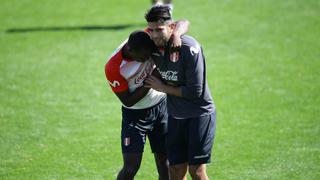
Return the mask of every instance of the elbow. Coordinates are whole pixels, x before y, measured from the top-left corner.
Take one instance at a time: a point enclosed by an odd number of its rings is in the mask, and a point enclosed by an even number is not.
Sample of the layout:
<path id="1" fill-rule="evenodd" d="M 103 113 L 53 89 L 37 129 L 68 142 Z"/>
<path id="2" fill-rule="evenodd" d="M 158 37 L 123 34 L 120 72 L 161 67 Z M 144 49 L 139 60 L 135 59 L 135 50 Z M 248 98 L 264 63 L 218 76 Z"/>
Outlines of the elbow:
<path id="1" fill-rule="evenodd" d="M 185 21 L 186 24 L 189 28 L 190 24 L 190 21 L 186 20 Z"/>
<path id="2" fill-rule="evenodd" d="M 190 21 L 189 21 L 186 19 L 182 19 L 181 22 L 182 22 L 186 25 L 189 26 L 190 25 Z"/>
<path id="3" fill-rule="evenodd" d="M 197 99 L 201 97 L 202 93 L 202 91 L 196 91 L 195 93 L 194 91 L 190 97 L 192 99 Z"/>
<path id="4" fill-rule="evenodd" d="M 184 88 L 182 91 L 182 96 L 188 99 L 197 99 L 201 97 L 202 95 L 202 87 L 195 87 L 193 88 Z"/>
<path id="5" fill-rule="evenodd" d="M 124 106 L 125 105 L 127 107 L 133 107 L 131 106 L 135 105 L 135 103 L 129 102 L 122 102 Z"/>
<path id="6" fill-rule="evenodd" d="M 120 101 L 122 102 L 122 104 L 127 107 L 131 107 L 135 105 L 137 103 L 131 100 L 125 99 Z"/>
<path id="7" fill-rule="evenodd" d="M 186 26 L 187 30 L 188 31 L 189 31 L 190 23 L 190 21 L 189 21 L 185 19 L 186 20 L 183 20 Z"/>

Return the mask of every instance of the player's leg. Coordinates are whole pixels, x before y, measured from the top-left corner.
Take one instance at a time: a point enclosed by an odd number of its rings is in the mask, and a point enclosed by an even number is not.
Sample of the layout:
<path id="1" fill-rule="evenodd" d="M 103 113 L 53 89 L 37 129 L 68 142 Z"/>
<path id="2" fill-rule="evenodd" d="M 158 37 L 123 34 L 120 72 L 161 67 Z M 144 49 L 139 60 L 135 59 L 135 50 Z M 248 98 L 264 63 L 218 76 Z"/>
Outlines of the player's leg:
<path id="1" fill-rule="evenodd" d="M 119 173 L 117 177 L 117 179 L 121 180 L 124 179 L 133 179 L 140 167 L 145 142 L 146 134 L 146 133 L 141 131 L 135 127 L 135 125 L 141 118 L 141 114 L 142 114 L 144 110 L 138 110 L 128 109 L 124 107 L 122 107 L 122 119 L 121 140 L 121 144 L 123 159 L 123 166 Z"/>
<path id="2" fill-rule="evenodd" d="M 152 0 L 152 4 L 155 5 L 163 4 L 162 0 Z"/>
<path id="3" fill-rule="evenodd" d="M 172 17 L 173 9 L 173 4 L 171 2 L 173 1 L 169 0 L 163 0 L 165 1 L 159 0 L 152 0 L 152 6 L 165 5 L 169 7 L 170 9 L 170 13 Z"/>
<path id="4" fill-rule="evenodd" d="M 158 180 L 169 180 L 169 174 L 168 165 L 167 156 L 165 154 L 155 153 L 154 154 L 157 169 L 159 176 Z"/>
<path id="5" fill-rule="evenodd" d="M 188 140 L 187 142 L 188 136 L 188 131 L 187 127 L 188 123 L 187 119 L 176 119 L 170 116 L 168 119 L 168 127 L 167 144 L 167 148 L 169 164 L 169 171 L 170 179 L 174 179 L 173 180 L 177 179 L 181 180 L 186 178 L 186 174 L 188 165 Z"/>
<path id="6" fill-rule="evenodd" d="M 159 177 L 158 179 L 161 180 L 169 180 L 169 176 L 168 163 L 166 152 L 166 134 L 161 133 L 157 132 L 152 132 L 148 135 L 150 144 L 152 151 L 154 154 L 156 165 L 158 171 Z"/>
<path id="7" fill-rule="evenodd" d="M 187 163 L 181 163 L 183 164 L 172 165 L 171 164 L 169 168 L 170 180 L 184 180 L 188 179 L 186 178 L 187 173 L 188 165 Z"/>
<path id="8" fill-rule="evenodd" d="M 120 171 L 117 177 L 117 180 L 129 180 L 134 179 L 134 177 L 138 171 L 141 163 L 142 157 L 142 153 L 123 153 L 123 160 L 124 164 L 122 169 Z"/>
<path id="9" fill-rule="evenodd" d="M 169 178 L 168 164 L 166 152 L 166 141 L 167 127 L 168 117 L 167 112 L 166 99 L 164 99 L 164 100 L 149 111 L 149 115 L 154 117 L 156 120 L 154 124 L 153 125 L 153 129 L 148 132 L 148 136 L 152 152 L 154 153 L 155 161 L 159 176 L 158 180 L 168 180 Z"/>
<path id="10" fill-rule="evenodd" d="M 209 179 L 206 173 L 206 164 L 203 164 L 199 165 L 189 165 L 189 172 L 193 180 L 207 180 Z"/>
<path id="11" fill-rule="evenodd" d="M 208 115 L 196 118 L 190 119 L 189 124 L 189 155 L 188 159 L 189 163 L 189 172 L 193 179 L 208 179 L 206 172 L 206 166 L 205 164 L 211 162 L 211 152 L 214 141 L 215 129 L 215 113 L 213 113 Z"/>

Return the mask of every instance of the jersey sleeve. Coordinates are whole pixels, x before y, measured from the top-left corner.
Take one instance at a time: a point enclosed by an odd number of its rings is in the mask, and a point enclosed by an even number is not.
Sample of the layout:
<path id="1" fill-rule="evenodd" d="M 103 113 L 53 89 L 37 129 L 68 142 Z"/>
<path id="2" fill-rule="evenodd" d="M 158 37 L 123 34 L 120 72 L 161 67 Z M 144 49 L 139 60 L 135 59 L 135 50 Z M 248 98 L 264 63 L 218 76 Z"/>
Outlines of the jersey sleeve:
<path id="1" fill-rule="evenodd" d="M 118 92 L 122 92 L 128 90 L 128 83 L 126 79 L 120 74 L 120 62 L 118 62 L 112 59 L 111 58 L 105 66 L 105 74 L 108 82 L 113 92 L 117 93 Z"/>
<path id="2" fill-rule="evenodd" d="M 185 59 L 185 72 L 186 82 L 185 86 L 181 86 L 181 92 L 183 97 L 190 99 L 198 98 L 202 95 L 204 86 L 205 76 L 204 71 L 205 73 L 205 65 L 203 53 L 201 48 L 199 44 L 195 44 L 197 45 L 190 46 L 186 46 L 182 47 L 182 50 L 185 56 L 184 61 Z"/>

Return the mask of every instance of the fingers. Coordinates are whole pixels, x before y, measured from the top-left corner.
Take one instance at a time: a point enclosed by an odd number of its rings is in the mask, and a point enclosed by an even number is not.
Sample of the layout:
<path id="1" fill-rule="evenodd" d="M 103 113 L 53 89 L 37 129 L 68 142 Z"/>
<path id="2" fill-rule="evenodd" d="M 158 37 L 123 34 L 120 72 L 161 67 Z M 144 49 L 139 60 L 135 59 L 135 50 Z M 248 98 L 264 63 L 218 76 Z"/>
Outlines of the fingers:
<path id="1" fill-rule="evenodd" d="M 144 84 L 149 85 L 153 84 L 152 83 L 152 81 L 148 78 L 144 80 Z"/>
<path id="2" fill-rule="evenodd" d="M 170 45 L 170 51 L 173 52 L 178 51 L 182 44 L 180 37 L 174 37 L 173 36 L 172 41 Z"/>
<path id="3" fill-rule="evenodd" d="M 143 86 L 146 88 L 151 88 L 153 87 L 149 84 L 144 84 Z"/>
<path id="4" fill-rule="evenodd" d="M 155 81 L 159 80 L 156 76 L 152 75 L 150 77 L 149 75 L 146 79 L 146 80 L 151 81 Z"/>
<path id="5" fill-rule="evenodd" d="M 155 83 L 156 83 L 156 79 L 153 77 L 149 77 L 144 81 L 148 84 L 152 84 L 151 85 Z"/>
<path id="6" fill-rule="evenodd" d="M 154 80 L 152 76 L 147 77 L 144 81 L 144 87 L 151 88 L 152 88 L 154 81 Z"/>
<path id="7" fill-rule="evenodd" d="M 159 85 L 160 81 L 157 77 L 156 77 L 152 75 L 150 76 L 148 76 L 144 81 L 144 87 L 149 88 L 155 88 L 158 83 Z"/>
<path id="8" fill-rule="evenodd" d="M 173 41 L 171 44 L 171 48 L 180 48 L 181 46 L 181 41 L 179 38 L 179 41 Z"/>

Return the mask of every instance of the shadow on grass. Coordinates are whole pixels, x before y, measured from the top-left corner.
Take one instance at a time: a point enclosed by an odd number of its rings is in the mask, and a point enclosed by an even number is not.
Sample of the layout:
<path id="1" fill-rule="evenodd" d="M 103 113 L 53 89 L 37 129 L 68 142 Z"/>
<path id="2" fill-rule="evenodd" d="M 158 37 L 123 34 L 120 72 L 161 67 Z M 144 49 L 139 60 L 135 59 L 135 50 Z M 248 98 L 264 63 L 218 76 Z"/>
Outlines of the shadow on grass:
<path id="1" fill-rule="evenodd" d="M 71 26 L 51 27 L 42 27 L 22 28 L 14 28 L 8 29 L 7 28 L 6 33 L 23 33 L 36 32 L 51 31 L 55 32 L 56 31 L 80 31 L 78 30 L 85 31 L 113 31 L 122 30 L 134 27 L 138 27 L 142 28 L 145 27 L 145 24 L 141 23 L 142 24 L 127 24 L 119 25 L 101 26 L 97 25 L 89 26 Z"/>

